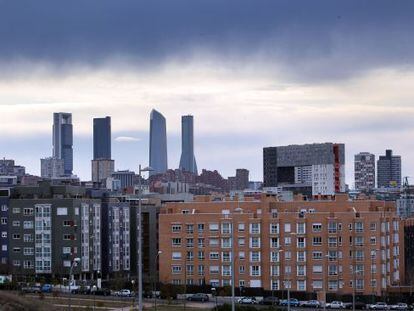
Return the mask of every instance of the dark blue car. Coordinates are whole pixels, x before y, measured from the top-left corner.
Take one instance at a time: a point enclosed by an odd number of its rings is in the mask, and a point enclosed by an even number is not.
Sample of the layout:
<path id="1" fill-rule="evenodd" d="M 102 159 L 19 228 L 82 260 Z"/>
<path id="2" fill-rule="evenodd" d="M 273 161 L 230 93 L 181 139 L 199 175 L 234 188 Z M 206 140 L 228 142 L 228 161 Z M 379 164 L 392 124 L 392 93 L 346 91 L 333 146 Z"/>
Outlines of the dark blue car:
<path id="1" fill-rule="evenodd" d="M 51 284 L 45 284 L 41 287 L 41 291 L 44 293 L 51 293 L 53 288 Z"/>

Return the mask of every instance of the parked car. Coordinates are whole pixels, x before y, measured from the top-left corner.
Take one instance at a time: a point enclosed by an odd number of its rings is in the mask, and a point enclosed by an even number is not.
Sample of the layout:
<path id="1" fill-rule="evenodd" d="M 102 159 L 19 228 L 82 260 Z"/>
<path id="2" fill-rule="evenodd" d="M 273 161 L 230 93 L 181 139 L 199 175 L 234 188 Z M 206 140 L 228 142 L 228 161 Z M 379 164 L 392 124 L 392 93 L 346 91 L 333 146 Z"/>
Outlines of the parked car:
<path id="1" fill-rule="evenodd" d="M 263 300 L 262 299 L 259 303 L 263 305 L 275 305 L 279 304 L 279 298 L 277 297 L 271 296 L 267 296 L 269 297 L 265 297 Z"/>
<path id="2" fill-rule="evenodd" d="M 128 289 L 121 289 L 120 291 L 116 292 L 115 291 L 115 296 L 124 297 L 132 297 L 132 292 Z"/>
<path id="3" fill-rule="evenodd" d="M 333 301 L 330 303 L 326 304 L 326 308 L 333 309 L 345 309 L 345 304 L 343 302 L 339 301 Z"/>
<path id="4" fill-rule="evenodd" d="M 209 301 L 209 296 L 207 294 L 201 293 L 197 293 L 195 294 L 194 294 L 188 297 L 187 298 L 188 301 L 198 301 L 205 302 Z"/>
<path id="5" fill-rule="evenodd" d="M 71 290 L 73 294 L 80 294 L 87 295 L 91 294 L 91 288 L 88 286 L 81 286 L 75 289 Z"/>
<path id="6" fill-rule="evenodd" d="M 316 300 L 308 300 L 310 301 L 305 301 L 301 302 L 300 306 L 310 308 L 320 308 L 321 306 L 320 302 Z"/>
<path id="7" fill-rule="evenodd" d="M 24 286 L 26 287 L 22 287 L 21 290 L 24 293 L 41 293 L 41 287 L 39 286 Z"/>
<path id="8" fill-rule="evenodd" d="M 369 308 L 373 310 L 387 310 L 389 309 L 388 305 L 384 302 L 377 302 L 376 304 L 370 305 L 370 307 Z"/>
<path id="9" fill-rule="evenodd" d="M 394 305 L 391 305 L 390 308 L 392 310 L 408 310 L 408 305 L 405 303 L 398 303 Z"/>
<path id="10" fill-rule="evenodd" d="M 53 289 L 53 286 L 50 284 L 43 284 L 43 286 L 41 288 L 41 292 L 46 293 L 51 293 Z"/>
<path id="11" fill-rule="evenodd" d="M 255 298 L 253 297 L 242 297 L 236 301 L 240 304 L 257 304 L 257 302 Z"/>
<path id="12" fill-rule="evenodd" d="M 298 307 L 300 304 L 299 300 L 295 298 L 291 298 L 288 302 L 288 300 L 282 300 L 280 303 L 281 306 L 287 306 L 289 305 L 294 307 Z"/>
<path id="13" fill-rule="evenodd" d="M 110 289 L 104 288 L 97 288 L 96 290 L 92 292 L 95 295 L 103 296 L 107 296 L 111 295 L 111 293 Z"/>
<path id="14" fill-rule="evenodd" d="M 368 305 L 362 302 L 358 301 L 356 302 L 355 303 L 355 309 L 362 310 L 368 309 Z M 353 306 L 352 302 L 349 302 L 344 304 L 346 309 L 352 309 L 353 307 Z"/>

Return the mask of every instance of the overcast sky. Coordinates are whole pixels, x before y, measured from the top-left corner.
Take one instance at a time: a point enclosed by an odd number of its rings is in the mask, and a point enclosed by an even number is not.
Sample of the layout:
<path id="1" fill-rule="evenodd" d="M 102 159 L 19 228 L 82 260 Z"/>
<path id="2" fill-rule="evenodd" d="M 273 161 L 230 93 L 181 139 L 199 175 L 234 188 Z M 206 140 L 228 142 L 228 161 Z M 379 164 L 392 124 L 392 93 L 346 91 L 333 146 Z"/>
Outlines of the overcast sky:
<path id="1" fill-rule="evenodd" d="M 72 112 L 74 127 L 74 172 L 84 179 L 90 179 L 90 160 L 92 156 L 92 117 L 112 116 L 113 154 L 117 169 L 136 169 L 139 163 L 148 164 L 149 115 L 152 108 L 159 110 L 167 118 L 169 168 L 177 168 L 180 155 L 180 116 L 191 113 L 195 118 L 195 145 L 198 168 L 218 169 L 226 177 L 233 174 L 236 168 L 242 167 L 251 170 L 251 180 L 262 180 L 262 147 L 267 146 L 321 142 L 342 142 L 346 144 L 347 182 L 353 185 L 353 155 L 363 150 L 380 155 L 387 147 L 403 157 L 403 175 L 414 176 L 413 149 L 414 117 L 414 28 L 414 1 L 353 1 L 199 0 L 149 1 L 127 0 L 24 1 L 0 0 L 0 156 L 14 159 L 31 173 L 40 174 L 40 158 L 51 155 L 52 112 Z"/>

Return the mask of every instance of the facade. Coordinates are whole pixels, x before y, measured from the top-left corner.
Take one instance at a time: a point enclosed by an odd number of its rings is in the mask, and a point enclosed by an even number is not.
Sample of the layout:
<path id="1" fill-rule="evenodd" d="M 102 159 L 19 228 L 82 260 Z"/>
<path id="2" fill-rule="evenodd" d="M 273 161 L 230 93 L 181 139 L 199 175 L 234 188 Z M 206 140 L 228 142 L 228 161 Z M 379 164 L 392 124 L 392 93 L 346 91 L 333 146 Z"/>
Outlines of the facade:
<path id="1" fill-rule="evenodd" d="M 64 161 L 65 160 L 56 158 L 50 157 L 47 158 L 41 159 L 41 177 L 44 178 L 48 178 L 50 179 L 65 176 Z"/>
<path id="2" fill-rule="evenodd" d="M 236 169 L 236 189 L 234 190 L 244 190 L 249 188 L 249 171 L 246 169 Z"/>
<path id="3" fill-rule="evenodd" d="M 114 172 L 114 160 L 106 159 L 99 159 L 97 160 L 92 160 L 92 182 L 99 183 L 108 178 L 111 177 Z"/>
<path id="4" fill-rule="evenodd" d="M 93 118 L 93 160 L 104 159 L 108 160 L 111 159 L 111 117 L 107 117 L 103 118 Z"/>
<path id="5" fill-rule="evenodd" d="M 288 190 L 308 195 L 332 195 L 336 193 L 345 192 L 345 148 L 344 144 L 322 143 L 324 144 L 318 144 L 293 145 L 277 147 L 268 147 L 263 149 L 263 165 L 264 187 L 273 187 L 282 186 Z"/>
<path id="6" fill-rule="evenodd" d="M 179 168 L 184 171 L 188 171 L 197 175 L 198 173 L 196 161 L 194 153 L 194 120 L 192 115 L 188 115 L 186 116 L 182 116 L 182 151 L 181 155 Z"/>
<path id="7" fill-rule="evenodd" d="M 384 156 L 380 156 L 377 162 L 377 188 L 386 187 L 384 188 L 391 187 L 397 187 L 397 188 L 401 187 L 401 156 L 394 156 L 392 150 L 386 150 L 386 154 Z"/>
<path id="8" fill-rule="evenodd" d="M 354 160 L 355 189 L 363 192 L 368 193 L 372 192 L 375 188 L 375 155 L 367 152 L 362 152 L 355 155 Z"/>
<path id="9" fill-rule="evenodd" d="M 128 187 L 132 187 L 134 185 L 135 173 L 135 172 L 127 170 L 122 170 L 124 171 L 117 171 L 112 174 L 112 176 L 115 180 L 119 180 L 121 189 L 124 189 Z"/>
<path id="10" fill-rule="evenodd" d="M 119 200 L 114 198 L 107 198 L 102 204 L 102 249 L 105 250 L 102 254 L 102 276 L 109 279 L 116 273 L 129 274 L 131 266 L 130 244 L 131 240 L 130 231 L 130 210 L 129 203 L 123 202 L 119 202 Z"/>
<path id="11" fill-rule="evenodd" d="M 169 203 L 162 211 L 159 218 L 160 247 L 160 282 L 176 284 L 209 284 L 214 287 L 231 285 L 231 263 L 234 262 L 236 287 L 252 287 L 277 290 L 289 288 L 294 291 L 319 293 L 326 289 L 328 293 L 351 294 L 354 286 L 357 294 L 380 295 L 390 287 L 403 283 L 404 267 L 403 228 L 392 203 L 379 201 L 350 201 L 346 195 L 337 195 L 334 199 L 320 201 L 300 200 L 289 202 L 281 202 L 272 197 L 262 196 L 261 200 L 240 202 L 232 201 L 177 203 Z M 232 236 L 234 236 L 234 256 L 232 256 Z"/>
<path id="12" fill-rule="evenodd" d="M 406 284 L 409 284 L 411 287 L 414 282 L 414 264 L 413 260 L 414 256 L 414 218 L 409 218 L 405 220 L 404 231 L 404 243 L 405 249 L 404 253 L 405 271 Z"/>
<path id="13" fill-rule="evenodd" d="M 80 278 L 89 278 L 96 272 L 101 270 L 101 236 L 100 232 L 101 220 L 101 201 L 85 198 L 85 192 L 83 188 L 74 186 L 52 186 L 48 183 L 42 183 L 37 187 L 14 187 L 9 203 L 8 217 L 9 251 L 10 270 L 17 279 L 25 280 L 29 277 L 35 277 L 44 276 L 48 278 L 68 276 L 72 260 L 77 257 L 81 258 L 81 264 L 75 269 L 75 273 Z"/>
<path id="14" fill-rule="evenodd" d="M 8 249 L 9 251 L 8 242 L 8 216 L 9 202 L 10 188 L 0 188 L 0 230 L 1 234 L 0 239 L 1 243 L 0 256 L 0 268 L 1 274 L 7 273 L 9 271 L 8 260 Z"/>
<path id="15" fill-rule="evenodd" d="M 152 110 L 150 116 L 150 140 L 149 161 L 149 165 L 154 170 L 150 172 L 150 175 L 161 174 L 165 173 L 168 168 L 167 153 L 167 145 L 166 124 L 166 120 L 164 116 L 156 110 Z"/>
<path id="16" fill-rule="evenodd" d="M 73 167 L 73 136 L 72 117 L 72 113 L 54 113 L 53 118 L 54 118 L 53 129 L 53 158 L 62 159 L 64 160 L 64 175 L 72 175 Z"/>
<path id="17" fill-rule="evenodd" d="M 16 165 L 14 160 L 7 159 L 4 159 L 0 160 L 0 175 L 15 176 L 17 177 L 20 182 L 21 178 L 25 176 L 25 168 L 24 166 Z"/>

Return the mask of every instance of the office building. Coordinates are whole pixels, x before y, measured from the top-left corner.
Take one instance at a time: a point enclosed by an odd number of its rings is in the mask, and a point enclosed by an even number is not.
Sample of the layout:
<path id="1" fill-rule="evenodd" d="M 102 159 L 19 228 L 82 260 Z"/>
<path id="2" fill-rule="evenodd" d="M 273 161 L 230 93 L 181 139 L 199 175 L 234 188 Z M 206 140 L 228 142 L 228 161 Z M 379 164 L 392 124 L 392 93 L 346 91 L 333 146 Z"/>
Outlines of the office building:
<path id="1" fill-rule="evenodd" d="M 182 150 L 179 167 L 181 170 L 193 173 L 197 175 L 198 174 L 196 161 L 194 153 L 194 121 L 193 116 L 189 115 L 185 116 L 182 116 Z"/>
<path id="2" fill-rule="evenodd" d="M 112 176 L 115 180 L 119 180 L 121 189 L 125 189 L 125 188 L 134 186 L 135 174 L 135 172 L 127 170 L 120 170 L 122 171 L 117 171 L 112 174 Z"/>
<path id="3" fill-rule="evenodd" d="M 165 173 L 168 169 L 167 154 L 167 145 L 166 124 L 166 120 L 164 116 L 156 110 L 152 110 L 150 116 L 150 136 L 149 165 L 154 170 L 150 172 L 150 175 L 161 174 Z"/>
<path id="4" fill-rule="evenodd" d="M 53 134 L 53 158 L 62 159 L 64 160 L 64 175 L 72 175 L 73 167 L 73 136 L 72 117 L 72 113 L 54 113 Z"/>
<path id="5" fill-rule="evenodd" d="M 42 159 L 41 160 L 41 177 L 51 179 L 61 177 L 65 175 L 64 165 L 64 161 L 65 160 L 57 158 L 50 157 Z"/>
<path id="6" fill-rule="evenodd" d="M 104 118 L 93 118 L 93 159 L 95 160 L 102 159 L 111 160 L 111 117 L 106 117 Z"/>
<path id="7" fill-rule="evenodd" d="M 386 187 L 401 187 L 401 156 L 397 156 L 393 155 L 393 150 L 386 150 L 386 155 L 380 156 L 377 162 L 377 188 Z"/>
<path id="8" fill-rule="evenodd" d="M 236 176 L 228 178 L 229 190 L 244 190 L 249 188 L 249 171 L 246 169 L 236 169 Z"/>
<path id="9" fill-rule="evenodd" d="M 325 288 L 329 294 L 351 295 L 354 289 L 357 295 L 382 295 L 388 288 L 404 282 L 404 268 L 403 225 L 396 213 L 395 206 L 390 202 L 363 200 L 350 201 L 347 195 L 341 194 L 329 199 L 319 200 L 305 200 L 301 198 L 291 202 L 280 202 L 273 196 L 263 195 L 260 200 L 244 201 L 208 201 L 181 203 L 168 203 L 161 211 L 159 218 L 159 248 L 161 252 L 160 259 L 160 282 L 180 285 L 187 284 L 201 285 L 208 284 L 214 287 L 231 286 L 231 262 L 235 264 L 235 287 L 262 288 L 266 290 L 287 290 L 308 293 L 321 293 Z M 234 254 L 231 248 L 234 239 Z"/>
<path id="10" fill-rule="evenodd" d="M 296 193 L 301 193 L 309 196 L 316 195 L 331 195 L 345 191 L 345 144 L 321 143 L 323 144 L 316 144 L 294 145 L 276 147 L 267 147 L 263 149 L 263 163 L 264 187 L 276 187 L 281 186 Z"/>
<path id="11" fill-rule="evenodd" d="M 354 169 L 355 185 L 355 189 L 363 192 L 368 193 L 372 192 L 375 188 L 375 155 L 367 152 L 362 152 L 355 155 L 354 160 Z"/>
<path id="12" fill-rule="evenodd" d="M 114 160 L 106 159 L 100 159 L 96 160 L 92 160 L 92 182 L 99 183 L 112 176 L 114 172 Z"/>
<path id="13" fill-rule="evenodd" d="M 85 194 L 85 189 L 81 187 L 64 185 L 54 186 L 47 182 L 42 182 L 36 187 L 17 187 L 13 189 L 9 203 L 9 217 L 8 222 L 10 271 L 17 281 L 26 281 L 34 277 L 57 278 L 68 277 L 72 260 L 76 257 L 82 258 L 79 266 L 73 270 L 77 278 L 90 279 L 93 274 L 102 269 L 101 262 L 101 201 L 87 198 Z"/>

